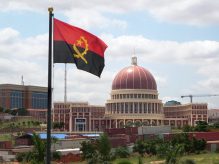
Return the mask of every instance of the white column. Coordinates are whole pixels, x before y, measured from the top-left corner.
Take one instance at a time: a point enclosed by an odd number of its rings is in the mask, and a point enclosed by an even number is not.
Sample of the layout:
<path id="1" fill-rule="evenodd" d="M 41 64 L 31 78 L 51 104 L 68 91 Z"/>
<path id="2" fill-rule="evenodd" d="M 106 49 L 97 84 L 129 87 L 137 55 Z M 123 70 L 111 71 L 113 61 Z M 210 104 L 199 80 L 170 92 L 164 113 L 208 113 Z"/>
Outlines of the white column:
<path id="1" fill-rule="evenodd" d="M 69 118 L 70 116 L 69 120 L 69 125 L 70 123 L 69 127 L 70 134 L 72 131 L 72 110 L 70 108 L 70 111 Z"/>
<path id="2" fill-rule="evenodd" d="M 91 113 L 89 111 L 89 131 L 91 131 Z"/>
<path id="3" fill-rule="evenodd" d="M 148 114 L 149 112 L 148 113 L 149 110 L 149 103 L 146 103 L 147 111 Z"/>

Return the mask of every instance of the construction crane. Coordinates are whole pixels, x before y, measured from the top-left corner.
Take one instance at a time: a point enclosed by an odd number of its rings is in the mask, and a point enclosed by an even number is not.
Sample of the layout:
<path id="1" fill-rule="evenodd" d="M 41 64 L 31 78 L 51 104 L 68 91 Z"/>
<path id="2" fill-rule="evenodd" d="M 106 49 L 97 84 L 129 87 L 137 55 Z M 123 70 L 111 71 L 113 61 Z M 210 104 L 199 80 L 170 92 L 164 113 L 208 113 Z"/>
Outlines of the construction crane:
<path id="1" fill-rule="evenodd" d="M 190 97 L 190 103 L 194 102 L 193 101 L 193 97 L 208 97 L 215 96 L 219 96 L 219 94 L 204 94 L 202 95 L 182 95 L 181 98 L 188 97 Z"/>

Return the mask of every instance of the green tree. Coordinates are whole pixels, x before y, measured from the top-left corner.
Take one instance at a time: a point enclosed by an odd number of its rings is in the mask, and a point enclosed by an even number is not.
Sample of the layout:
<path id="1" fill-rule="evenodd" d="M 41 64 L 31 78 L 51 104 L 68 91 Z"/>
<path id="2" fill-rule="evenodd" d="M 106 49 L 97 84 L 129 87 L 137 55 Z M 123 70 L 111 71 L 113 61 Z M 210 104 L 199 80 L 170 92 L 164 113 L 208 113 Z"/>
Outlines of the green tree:
<path id="1" fill-rule="evenodd" d="M 193 127 L 189 125 L 185 125 L 184 127 L 183 125 L 183 132 L 190 132 L 194 131 L 194 128 Z"/>
<path id="2" fill-rule="evenodd" d="M 44 162 L 44 158 L 46 150 L 46 145 L 45 141 L 41 140 L 39 136 L 40 135 L 38 135 L 34 133 L 33 134 L 33 144 L 34 142 L 33 156 L 36 161 L 40 163 L 43 163 Z"/>
<path id="3" fill-rule="evenodd" d="M 24 121 L 22 122 L 23 126 L 26 126 L 26 122 Z"/>
<path id="4" fill-rule="evenodd" d="M 209 129 L 208 123 L 204 121 L 198 121 L 196 122 L 195 131 L 204 132 L 208 131 Z"/>
<path id="5" fill-rule="evenodd" d="M 215 128 L 219 128 L 219 122 L 217 122 L 213 124 L 214 129 Z"/>
<path id="6" fill-rule="evenodd" d="M 30 121 L 27 122 L 28 126 L 29 128 L 31 124 L 31 122 Z"/>
<path id="7" fill-rule="evenodd" d="M 82 158 L 86 160 L 90 164 L 99 164 L 97 163 L 105 164 L 112 160 L 111 148 L 111 144 L 107 135 L 105 133 L 103 134 L 102 134 L 98 140 L 91 142 L 92 141 L 84 142 L 83 143 L 82 141 L 80 150 L 82 151 Z"/>
<path id="8" fill-rule="evenodd" d="M 96 144 L 92 143 L 89 141 L 83 141 L 81 144 L 80 152 L 81 150 L 82 152 L 82 159 L 87 160 L 89 164 L 94 164 L 98 163 L 98 155 L 97 148 Z"/>
<path id="9" fill-rule="evenodd" d="M 55 160 L 59 160 L 61 157 L 61 153 L 59 152 L 53 152 L 52 155 L 52 159 Z"/>
<path id="10" fill-rule="evenodd" d="M 181 144 L 182 145 L 185 152 L 187 153 L 191 153 L 193 151 L 193 147 L 192 142 L 189 138 L 189 137 L 188 133 L 181 133 L 174 135 L 174 136 L 172 140 L 171 139 L 171 144 L 173 145 L 177 144 Z"/>
<path id="11" fill-rule="evenodd" d="M 6 113 L 10 113 L 11 112 L 10 109 L 5 109 L 4 113 L 5 112 Z"/>
<path id="12" fill-rule="evenodd" d="M 4 108 L 0 106 L 0 113 L 4 112 Z"/>
<path id="13" fill-rule="evenodd" d="M 19 108 L 17 111 L 18 115 L 21 116 L 27 116 L 28 114 L 28 113 L 27 109 L 23 108 Z"/>
<path id="14" fill-rule="evenodd" d="M 107 133 L 106 135 L 105 133 L 101 135 L 100 138 L 97 143 L 98 146 L 97 146 L 99 154 L 100 154 L 100 160 L 104 162 L 105 163 L 111 160 L 111 144 L 109 139 L 107 135 Z"/>
<path id="15" fill-rule="evenodd" d="M 165 157 L 166 161 L 164 161 L 168 164 L 176 164 L 178 160 L 178 157 L 183 153 L 183 149 L 182 145 L 178 144 L 174 145 L 174 146 L 170 144 L 169 146 L 168 144 L 168 146 L 165 153 Z"/>
<path id="16" fill-rule="evenodd" d="M 11 133 L 12 135 L 16 127 L 15 123 L 13 123 L 15 122 L 11 123 L 7 126 L 10 128 Z"/>
<path id="17" fill-rule="evenodd" d="M 25 153 L 19 154 L 21 153 L 17 154 L 17 158 L 20 162 L 22 159 L 22 162 L 34 164 L 43 164 L 44 162 L 45 153 L 46 149 L 46 145 L 45 141 L 41 140 L 39 136 L 37 134 L 33 133 L 33 137 L 32 138 L 34 146 L 32 151 Z"/>
<path id="18" fill-rule="evenodd" d="M 204 139 L 198 140 L 197 139 L 193 137 L 192 140 L 192 144 L 194 152 L 198 154 L 200 153 L 200 151 L 204 150 L 206 146 L 206 141 Z"/>
<path id="19" fill-rule="evenodd" d="M 135 152 L 137 152 L 142 156 L 145 154 L 146 150 L 144 142 L 142 140 L 138 140 L 134 145 L 133 150 Z"/>

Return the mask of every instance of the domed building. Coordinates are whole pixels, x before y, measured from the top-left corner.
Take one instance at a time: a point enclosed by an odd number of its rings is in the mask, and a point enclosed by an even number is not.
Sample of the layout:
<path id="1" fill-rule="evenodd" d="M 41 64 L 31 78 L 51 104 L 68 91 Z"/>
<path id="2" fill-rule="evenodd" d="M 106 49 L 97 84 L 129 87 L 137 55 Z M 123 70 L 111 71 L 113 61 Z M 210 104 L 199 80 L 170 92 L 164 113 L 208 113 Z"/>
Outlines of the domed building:
<path id="1" fill-rule="evenodd" d="M 121 70 L 115 77 L 112 83 L 111 97 L 106 103 L 106 112 L 105 117 L 110 118 L 113 122 L 113 127 L 119 128 L 128 125 L 152 125 L 154 126 L 163 124 L 164 117 L 162 101 L 158 99 L 158 95 L 157 86 L 156 82 L 153 76 L 149 71 L 142 67 L 137 65 L 137 58 L 133 56 L 132 61 L 132 65 Z"/>
<path id="2" fill-rule="evenodd" d="M 64 129 L 70 132 L 85 131 L 103 131 L 106 129 L 122 128 L 126 126 L 153 126 L 166 125 L 176 127 L 182 127 L 185 125 L 195 126 L 196 121 L 201 120 L 208 121 L 207 114 L 207 110 L 208 108 L 206 103 L 196 103 L 182 104 L 176 101 L 168 101 L 163 107 L 162 101 L 158 97 L 157 85 L 153 76 L 149 71 L 142 67 L 137 65 L 137 58 L 133 56 L 131 66 L 126 67 L 117 73 L 112 83 L 112 88 L 110 98 L 106 102 L 106 106 L 91 105 L 86 102 L 54 102 L 53 122 L 60 122 L 64 123 Z"/>

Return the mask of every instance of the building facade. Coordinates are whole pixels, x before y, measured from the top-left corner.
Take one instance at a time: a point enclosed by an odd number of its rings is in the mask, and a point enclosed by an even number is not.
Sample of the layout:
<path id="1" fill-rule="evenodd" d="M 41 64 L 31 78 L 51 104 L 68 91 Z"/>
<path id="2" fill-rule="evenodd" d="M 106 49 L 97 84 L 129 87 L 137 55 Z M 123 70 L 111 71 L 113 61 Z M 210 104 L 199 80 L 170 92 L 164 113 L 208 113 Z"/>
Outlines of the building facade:
<path id="1" fill-rule="evenodd" d="M 206 103 L 196 103 L 182 104 L 176 101 L 168 101 L 168 102 L 164 104 L 164 113 L 165 117 L 164 121 L 164 125 L 169 125 L 177 127 L 182 127 L 182 125 L 189 124 L 187 125 L 195 126 L 197 121 L 204 121 L 208 122 L 208 107 Z"/>
<path id="2" fill-rule="evenodd" d="M 199 120 L 208 121 L 207 112 L 207 104 L 188 104 L 182 105 L 179 103 L 167 103 L 163 106 L 162 101 L 158 98 L 159 96 L 156 82 L 153 76 L 149 71 L 142 67 L 137 65 L 137 58 L 133 56 L 131 66 L 126 67 L 117 73 L 112 83 L 112 88 L 109 99 L 106 102 L 105 106 L 93 106 L 86 103 L 64 103 L 62 102 L 54 104 L 54 113 L 53 122 L 64 122 L 65 126 L 65 129 L 71 132 L 76 131 L 102 131 L 107 128 L 122 128 L 126 126 L 153 126 L 168 125 L 176 127 L 181 127 L 185 125 L 189 125 L 194 126 L 196 121 Z"/>
<path id="3" fill-rule="evenodd" d="M 209 110 L 208 111 L 208 115 L 209 123 L 218 123 L 219 121 L 219 109 L 211 109 Z"/>
<path id="4" fill-rule="evenodd" d="M 105 108 L 104 106 L 99 106 L 89 105 L 88 102 L 65 102 L 67 103 L 61 102 L 55 102 L 54 104 L 54 108 L 52 118 L 53 118 L 53 122 L 63 122 L 64 124 L 64 130 L 71 131 L 69 132 L 76 131 L 98 131 L 102 130 L 101 125 L 101 120 L 104 120 Z"/>
<path id="5" fill-rule="evenodd" d="M 46 109 L 47 107 L 47 87 L 33 86 L 18 85 L 12 84 L 0 84 L 0 106 L 4 108 L 4 109 L 23 108 L 29 109 L 27 108 L 36 109 Z"/>
<path id="6" fill-rule="evenodd" d="M 33 117 L 34 119 L 44 123 L 48 122 L 47 121 L 47 109 L 27 109 L 28 115 L 29 116 Z"/>

